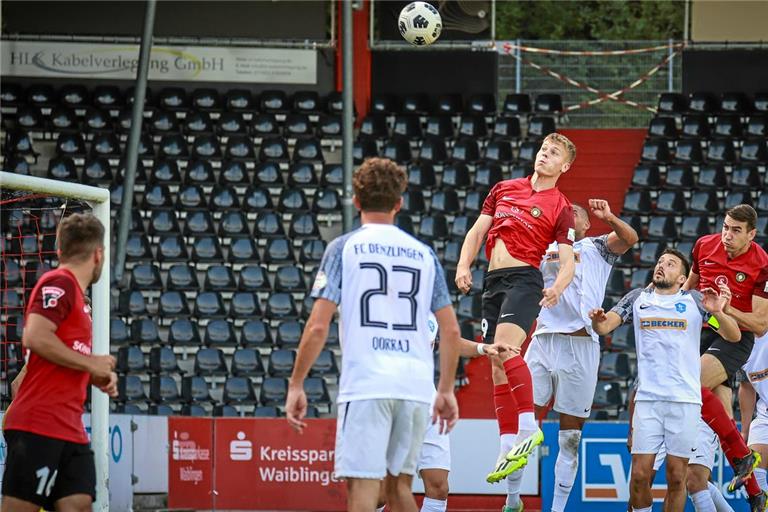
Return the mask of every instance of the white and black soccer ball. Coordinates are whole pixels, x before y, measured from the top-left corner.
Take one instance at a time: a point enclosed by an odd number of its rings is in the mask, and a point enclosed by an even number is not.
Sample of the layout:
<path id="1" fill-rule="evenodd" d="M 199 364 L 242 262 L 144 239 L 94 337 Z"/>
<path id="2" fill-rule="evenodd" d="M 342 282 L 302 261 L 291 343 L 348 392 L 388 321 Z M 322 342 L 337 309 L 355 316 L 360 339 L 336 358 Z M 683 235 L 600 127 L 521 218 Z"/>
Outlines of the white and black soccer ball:
<path id="1" fill-rule="evenodd" d="M 442 19 L 437 9 L 429 3 L 422 1 L 414 1 L 403 8 L 400 13 L 398 20 L 399 31 L 405 40 L 414 45 L 421 46 L 433 44 L 439 38 L 442 28 Z"/>

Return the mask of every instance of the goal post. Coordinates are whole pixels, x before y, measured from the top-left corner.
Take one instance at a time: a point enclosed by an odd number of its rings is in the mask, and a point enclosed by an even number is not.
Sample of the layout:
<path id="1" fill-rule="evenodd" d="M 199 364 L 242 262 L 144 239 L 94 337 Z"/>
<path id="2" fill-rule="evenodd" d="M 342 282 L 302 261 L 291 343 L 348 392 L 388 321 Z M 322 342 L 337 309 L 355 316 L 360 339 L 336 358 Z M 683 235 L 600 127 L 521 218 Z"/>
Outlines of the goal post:
<path id="1" fill-rule="evenodd" d="M 4 172 L 0 172 L 0 189 L 5 190 L 22 191 L 49 196 L 86 202 L 92 208 L 92 212 L 101 222 L 105 228 L 104 247 L 105 261 L 100 280 L 91 287 L 93 315 L 93 337 L 92 354 L 109 354 L 110 349 L 109 342 L 110 260 L 110 192 L 106 189 L 74 183 Z M 91 445 L 94 452 L 96 472 L 96 501 L 93 506 L 94 511 L 107 511 L 109 507 L 108 478 L 109 460 L 108 432 L 109 428 L 109 397 L 95 388 L 91 394 Z"/>

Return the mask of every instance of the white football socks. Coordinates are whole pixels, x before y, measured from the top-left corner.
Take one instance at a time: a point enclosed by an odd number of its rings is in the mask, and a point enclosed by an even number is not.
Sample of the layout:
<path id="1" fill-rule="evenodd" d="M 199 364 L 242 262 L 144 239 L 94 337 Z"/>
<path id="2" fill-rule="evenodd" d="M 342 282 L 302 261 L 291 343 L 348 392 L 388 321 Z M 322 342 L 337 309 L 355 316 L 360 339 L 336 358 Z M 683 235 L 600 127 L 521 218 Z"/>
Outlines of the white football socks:
<path id="1" fill-rule="evenodd" d="M 690 495 L 692 501 L 696 512 L 717 512 L 709 490 L 702 490 L 694 493 Z"/>
<path id="2" fill-rule="evenodd" d="M 754 474 L 761 490 L 766 491 L 768 490 L 767 475 L 767 470 L 763 468 L 754 468 Z"/>
<path id="3" fill-rule="evenodd" d="M 514 508 L 518 506 L 520 502 L 520 492 L 524 470 L 524 468 L 511 474 L 506 478 L 507 482 L 508 492 L 506 503 L 506 506 Z"/>
<path id="4" fill-rule="evenodd" d="M 447 500 L 438 500 L 426 497 L 425 496 L 420 512 L 446 512 L 447 506 Z"/>
<path id="5" fill-rule="evenodd" d="M 558 440 L 559 446 L 559 451 L 555 466 L 555 484 L 551 512 L 564 512 L 576 475 L 578 467 L 578 451 L 581 435 L 581 430 L 565 430 L 559 432 Z"/>

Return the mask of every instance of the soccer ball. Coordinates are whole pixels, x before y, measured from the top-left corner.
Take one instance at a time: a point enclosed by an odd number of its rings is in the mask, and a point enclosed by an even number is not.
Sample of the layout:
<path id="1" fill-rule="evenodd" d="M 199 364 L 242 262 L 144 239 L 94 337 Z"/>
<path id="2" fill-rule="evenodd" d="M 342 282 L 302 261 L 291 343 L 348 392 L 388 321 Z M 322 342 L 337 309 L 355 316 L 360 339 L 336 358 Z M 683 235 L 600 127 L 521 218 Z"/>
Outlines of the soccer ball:
<path id="1" fill-rule="evenodd" d="M 398 20 L 399 29 L 402 36 L 405 40 L 414 45 L 420 46 L 433 44 L 439 37 L 442 27 L 442 22 L 441 17 L 437 9 L 428 3 L 423 1 L 416 1 L 409 4 L 401 10 Z"/>

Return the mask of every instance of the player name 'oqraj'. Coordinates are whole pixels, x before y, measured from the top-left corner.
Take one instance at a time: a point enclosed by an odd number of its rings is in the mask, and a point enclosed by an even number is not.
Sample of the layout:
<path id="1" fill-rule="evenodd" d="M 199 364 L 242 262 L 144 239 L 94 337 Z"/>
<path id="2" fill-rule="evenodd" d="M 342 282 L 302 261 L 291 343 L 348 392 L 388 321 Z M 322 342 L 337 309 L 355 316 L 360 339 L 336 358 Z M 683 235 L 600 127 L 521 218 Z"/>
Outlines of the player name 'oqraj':
<path id="1" fill-rule="evenodd" d="M 374 350 L 394 351 L 407 353 L 410 349 L 410 342 L 406 339 L 398 339 L 379 337 L 372 337 L 372 346 Z"/>

